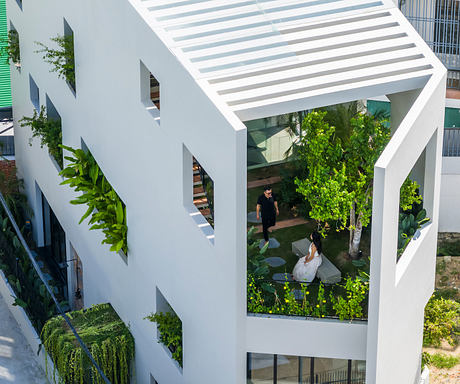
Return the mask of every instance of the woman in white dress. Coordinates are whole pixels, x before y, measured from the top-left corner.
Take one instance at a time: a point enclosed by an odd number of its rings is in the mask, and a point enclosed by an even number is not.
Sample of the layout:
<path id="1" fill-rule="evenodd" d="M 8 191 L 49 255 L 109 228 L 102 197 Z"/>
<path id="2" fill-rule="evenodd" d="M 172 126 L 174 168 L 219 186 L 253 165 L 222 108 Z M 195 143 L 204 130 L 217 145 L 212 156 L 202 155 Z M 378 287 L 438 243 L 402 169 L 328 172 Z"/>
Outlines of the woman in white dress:
<path id="1" fill-rule="evenodd" d="M 302 282 L 312 282 L 315 277 L 318 267 L 322 264 L 321 251 L 322 253 L 321 237 L 319 233 L 315 231 L 311 234 L 310 238 L 312 241 L 309 248 L 307 255 L 299 259 L 294 268 L 292 274 L 294 280 Z"/>

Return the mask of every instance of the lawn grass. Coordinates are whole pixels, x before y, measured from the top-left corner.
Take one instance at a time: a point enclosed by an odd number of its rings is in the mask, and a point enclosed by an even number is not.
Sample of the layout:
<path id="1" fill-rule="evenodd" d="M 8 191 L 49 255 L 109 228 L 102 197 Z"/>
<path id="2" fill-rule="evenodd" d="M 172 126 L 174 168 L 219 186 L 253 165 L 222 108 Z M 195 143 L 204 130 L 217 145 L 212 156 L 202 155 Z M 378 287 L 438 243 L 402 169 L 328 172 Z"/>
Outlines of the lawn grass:
<path id="1" fill-rule="evenodd" d="M 307 223 L 291 227 L 279 229 L 272 232 L 270 236 L 276 238 L 280 243 L 280 248 L 269 249 L 265 252 L 266 257 L 280 257 L 287 261 L 285 265 L 274 268 L 270 267 L 270 278 L 275 273 L 291 273 L 298 259 L 296 255 L 292 253 L 291 243 L 309 236 L 316 227 L 316 222 L 310 219 Z M 355 277 L 358 269 L 348 260 L 343 256 L 347 253 L 348 248 L 349 232 L 345 231 L 339 232 L 331 231 L 326 238 L 322 240 L 323 249 L 323 253 L 342 273 L 343 278 L 348 275 Z M 370 253 L 370 230 L 364 230 L 361 242 L 361 248 L 363 252 L 363 259 L 368 264 L 368 257 Z M 254 237 L 261 240 L 264 236 L 260 233 Z"/>

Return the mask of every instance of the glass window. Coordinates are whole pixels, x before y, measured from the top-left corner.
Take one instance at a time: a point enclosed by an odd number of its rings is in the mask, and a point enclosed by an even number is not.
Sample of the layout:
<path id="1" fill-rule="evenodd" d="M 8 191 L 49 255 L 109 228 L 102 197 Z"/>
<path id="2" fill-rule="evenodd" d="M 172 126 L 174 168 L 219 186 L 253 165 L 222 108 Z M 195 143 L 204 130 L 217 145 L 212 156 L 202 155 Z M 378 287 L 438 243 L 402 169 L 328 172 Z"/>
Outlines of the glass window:
<path id="1" fill-rule="evenodd" d="M 366 361 L 352 361 L 351 366 L 351 382 L 354 384 L 365 384 Z"/>
<path id="2" fill-rule="evenodd" d="M 299 383 L 299 356 L 293 356 L 277 355 L 277 384 Z"/>
<path id="3" fill-rule="evenodd" d="M 316 358 L 314 358 L 315 383 L 322 384 L 329 384 L 330 382 L 347 384 L 348 375 L 348 360 L 342 359 Z"/>
<path id="4" fill-rule="evenodd" d="M 248 377 L 247 384 L 272 384 L 274 380 L 274 375 L 273 377 L 274 369 L 274 355 L 270 354 L 248 353 Z"/>

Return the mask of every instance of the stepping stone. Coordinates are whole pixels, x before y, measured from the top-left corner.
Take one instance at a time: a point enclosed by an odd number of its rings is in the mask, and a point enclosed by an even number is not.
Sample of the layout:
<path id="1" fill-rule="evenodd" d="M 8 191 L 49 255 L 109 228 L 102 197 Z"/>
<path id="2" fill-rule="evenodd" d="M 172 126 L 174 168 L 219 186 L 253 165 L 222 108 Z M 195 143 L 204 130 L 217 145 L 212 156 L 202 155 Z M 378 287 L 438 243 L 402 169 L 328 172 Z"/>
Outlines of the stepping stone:
<path id="1" fill-rule="evenodd" d="M 269 257 L 264 260 L 272 267 L 278 267 L 283 265 L 286 264 L 286 261 L 283 259 L 279 257 Z"/>
<path id="2" fill-rule="evenodd" d="M 270 249 L 274 248 L 278 248 L 280 245 L 280 243 L 274 238 L 269 238 L 269 244 L 268 248 Z M 259 248 L 262 249 L 265 244 L 265 240 L 263 239 L 260 241 Z"/>
<path id="3" fill-rule="evenodd" d="M 262 223 L 261 217 L 258 221 L 257 217 L 257 213 L 254 211 L 247 213 L 247 222 L 252 223 Z"/>
<path id="4" fill-rule="evenodd" d="M 276 273 L 272 275 L 272 280 L 283 283 L 287 281 L 290 282 L 294 281 L 293 280 L 291 274 L 287 273 Z"/>

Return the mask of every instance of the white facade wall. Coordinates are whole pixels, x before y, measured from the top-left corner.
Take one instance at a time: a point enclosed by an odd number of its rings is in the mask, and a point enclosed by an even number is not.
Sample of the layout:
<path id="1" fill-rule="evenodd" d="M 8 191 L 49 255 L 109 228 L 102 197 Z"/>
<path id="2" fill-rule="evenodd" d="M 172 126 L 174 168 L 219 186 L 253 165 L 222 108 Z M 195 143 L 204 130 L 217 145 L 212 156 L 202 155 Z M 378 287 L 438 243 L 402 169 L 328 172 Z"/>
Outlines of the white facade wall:
<path id="1" fill-rule="evenodd" d="M 33 107 L 29 98 L 28 74 L 32 74 L 40 90 L 40 100 L 43 105 L 46 92 L 62 118 L 63 144 L 79 148 L 83 139 L 111 184 L 127 206 L 129 255 L 127 263 L 101 243 L 102 232 L 88 230 L 86 223 L 76 225 L 86 208 L 68 204 L 76 196 L 69 188 L 58 185 L 62 180 L 45 148 L 35 139 L 29 147 L 31 132 L 18 127 L 15 140 L 17 165 L 35 214 L 34 229 L 40 239 L 41 215 L 38 188 L 42 191 L 66 233 L 68 259 L 72 259 L 70 243 L 81 259 L 83 267 L 85 306 L 109 301 L 131 330 L 136 342 L 136 383 L 148 384 L 151 373 L 159 383 L 245 383 L 246 352 L 277 353 L 349 359 L 368 359 L 368 383 L 412 383 L 419 376 L 415 369 L 420 354 L 422 310 L 432 287 L 439 179 L 438 151 L 442 133 L 429 143 L 425 185 L 431 191 L 425 196 L 434 222 L 424 230 L 420 240 L 405 255 L 396 272 L 386 256 L 383 240 L 395 240 L 397 217 L 382 210 L 388 204 L 397 211 L 396 187 L 405 170 L 409 171 L 442 119 L 436 111 L 442 79 L 433 76 L 429 89 L 410 113 L 413 120 L 431 102 L 424 115 L 423 135 L 414 135 L 414 122 L 401 123 L 417 144 L 413 153 L 400 157 L 408 163 L 398 171 L 381 163 L 384 182 L 376 185 L 375 216 L 372 250 L 373 257 L 369 324 L 246 317 L 246 129 L 239 119 L 194 80 L 127 0 L 82 1 L 78 2 L 50 0 L 36 2 L 24 1 L 22 12 L 14 0 L 8 0 L 8 16 L 20 35 L 22 69 L 12 71 L 13 104 L 15 124 L 23 116 L 32 116 Z M 63 17 L 74 31 L 76 66 L 76 96 L 35 52 L 34 40 L 49 44 L 49 38 L 63 33 Z M 142 318 L 156 310 L 157 288 L 183 321 L 184 367 L 181 371 L 158 342 L 154 325 Z M 207 239 L 191 215 L 197 212 L 192 205 L 191 152 L 215 182 L 215 233 L 214 245 Z M 140 60 L 161 83 L 161 112 L 159 126 L 140 100 Z M 330 99 L 330 104 L 359 98 L 356 91 L 345 91 Z M 404 87 L 396 82 L 369 87 L 368 94 L 379 89 L 399 91 Z M 402 154 L 398 146 L 408 143 L 400 138 L 393 142 L 389 157 Z M 406 346 L 394 354 L 395 342 L 404 342 Z M 420 280 L 424 284 L 417 290 L 412 289 Z M 414 101 L 410 99 L 405 107 L 407 112 Z M 318 100 L 327 101 L 328 95 L 322 95 Z M 396 181 L 387 182 L 385 178 L 392 176 Z M 303 337 L 295 339 L 304 330 Z"/>
<path id="2" fill-rule="evenodd" d="M 442 166 L 441 188 L 440 203 L 440 213 L 439 232 L 460 232 L 460 157 L 443 157 Z"/>

